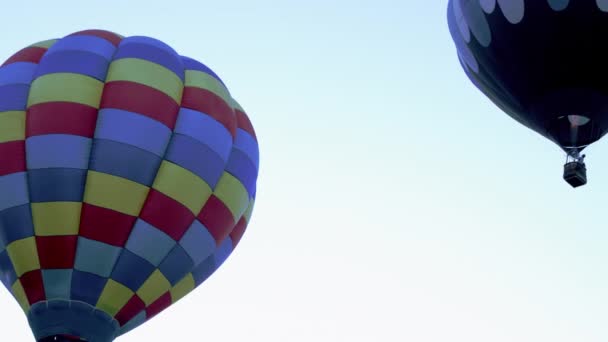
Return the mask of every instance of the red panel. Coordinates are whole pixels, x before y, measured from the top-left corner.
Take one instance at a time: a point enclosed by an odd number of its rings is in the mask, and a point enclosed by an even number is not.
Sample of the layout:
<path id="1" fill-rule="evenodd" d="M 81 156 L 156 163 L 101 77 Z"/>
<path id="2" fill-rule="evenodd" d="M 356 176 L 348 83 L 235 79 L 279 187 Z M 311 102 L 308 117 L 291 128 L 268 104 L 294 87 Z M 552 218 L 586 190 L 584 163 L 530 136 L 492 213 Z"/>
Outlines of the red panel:
<path id="1" fill-rule="evenodd" d="M 80 230 L 79 234 L 86 238 L 102 242 L 123 248 L 135 223 L 136 217 L 130 216 L 119 212 L 104 208 L 99 207 L 85 203 L 83 203 L 82 209 Z"/>
<path id="2" fill-rule="evenodd" d="M 26 129 L 26 137 L 48 134 L 66 134 L 77 135 L 92 138 L 94 135 L 97 117 L 97 109 L 86 105 L 76 103 L 64 102 L 51 102 L 34 105 L 27 110 Z"/>
<path id="3" fill-rule="evenodd" d="M 34 270 L 24 274 L 20 277 L 20 281 L 27 297 L 29 304 L 32 305 L 35 303 L 45 300 L 45 293 L 41 270 Z"/>
<path id="4" fill-rule="evenodd" d="M 4 143 L 0 143 L 0 176 L 2 176 L 18 172 L 22 172 L 26 170 L 25 143 L 22 139 L 17 141 L 8 142 Z"/>
<path id="5" fill-rule="evenodd" d="M 115 46 L 118 46 L 122 39 L 122 38 L 112 32 L 103 30 L 92 29 L 90 30 L 85 30 L 74 33 L 68 36 L 83 35 L 95 36 L 101 38 L 102 38 L 110 42 Z"/>
<path id="6" fill-rule="evenodd" d="M 195 217 L 189 209 L 180 203 L 158 191 L 154 189 L 151 189 L 141 212 L 140 217 L 148 223 L 161 230 L 178 242 L 195 219 Z"/>
<path id="7" fill-rule="evenodd" d="M 247 222 L 244 217 L 241 217 L 241 218 L 236 225 L 232 230 L 233 231 L 229 234 L 233 243 L 233 248 L 235 248 L 238 244 L 242 237 L 245 231 L 247 226 Z"/>
<path id="8" fill-rule="evenodd" d="M 213 195 L 212 195 L 205 204 L 198 216 L 199 221 L 207 228 L 216 241 L 218 245 L 229 235 L 234 226 L 234 220 L 231 212 L 223 203 L 220 199 Z"/>
<path id="9" fill-rule="evenodd" d="M 219 122 L 235 137 L 237 125 L 236 118 L 234 111 L 222 98 L 207 90 L 195 87 L 185 87 L 183 93 L 181 107 L 188 108 L 202 112 L 212 117 Z"/>
<path id="10" fill-rule="evenodd" d="M 168 307 L 172 304 L 170 293 L 171 292 L 166 292 L 166 293 L 162 295 L 162 296 L 152 303 L 146 308 L 146 316 L 148 320 L 150 319 Z"/>
<path id="11" fill-rule="evenodd" d="M 145 304 L 135 293 L 124 307 L 115 315 L 116 320 L 120 323 L 121 327 L 125 324 L 138 314 L 145 309 Z"/>
<path id="12" fill-rule="evenodd" d="M 257 140 L 257 138 L 252 124 L 250 120 L 246 114 L 239 110 L 235 110 L 238 128 L 239 128 L 247 132 L 251 135 Z"/>
<path id="13" fill-rule="evenodd" d="M 100 108 L 111 108 L 120 109 L 145 115 L 162 123 L 171 129 L 174 128 L 179 109 L 179 105 L 170 97 L 161 91 L 139 83 L 126 81 L 113 81 L 105 84 Z"/>
<path id="14" fill-rule="evenodd" d="M 18 62 L 30 62 L 38 64 L 40 60 L 47 50 L 46 48 L 38 47 L 28 47 L 19 51 L 13 55 L 7 60 L 2 64 L 2 66 Z"/>
<path id="15" fill-rule="evenodd" d="M 39 256 L 41 269 L 69 269 L 74 267 L 74 263 L 78 236 L 72 235 L 68 236 L 36 236 L 36 242 L 38 254 Z"/>

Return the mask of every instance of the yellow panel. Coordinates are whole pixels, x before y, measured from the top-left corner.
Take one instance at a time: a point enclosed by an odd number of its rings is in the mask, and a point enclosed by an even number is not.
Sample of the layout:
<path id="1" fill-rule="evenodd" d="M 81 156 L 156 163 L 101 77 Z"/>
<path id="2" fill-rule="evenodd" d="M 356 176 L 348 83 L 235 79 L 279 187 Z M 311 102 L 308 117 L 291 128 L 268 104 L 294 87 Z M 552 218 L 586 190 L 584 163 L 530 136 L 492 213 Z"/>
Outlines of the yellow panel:
<path id="1" fill-rule="evenodd" d="M 233 215 L 235 222 L 237 222 L 248 207 L 249 201 L 249 197 L 247 191 L 240 181 L 230 174 L 231 173 L 224 172 L 215 189 L 214 194 L 217 197 L 226 205 Z"/>
<path id="2" fill-rule="evenodd" d="M 138 58 L 122 58 L 111 63 L 108 72 L 106 83 L 114 81 L 129 81 L 143 84 L 158 90 L 171 97 L 177 103 L 181 102 L 183 90 L 183 83 L 180 77 L 170 70 L 158 64 Z"/>
<path id="3" fill-rule="evenodd" d="M 205 203 L 212 193 L 212 190 L 208 184 L 198 176 L 187 170 L 175 164 L 163 160 L 152 187 L 179 202 L 185 206 L 197 216 Z"/>
<path id="4" fill-rule="evenodd" d="M 29 300 L 28 300 L 25 292 L 19 279 L 18 278 L 12 286 L 12 292 L 14 296 L 18 302 L 24 312 L 28 312 L 30 307 Z"/>
<path id="5" fill-rule="evenodd" d="M 35 238 L 33 237 L 23 239 L 14 241 L 7 246 L 6 249 L 15 269 L 17 276 L 20 277 L 25 273 L 33 270 L 40 269 L 39 260 Z"/>
<path id="6" fill-rule="evenodd" d="M 42 103 L 59 101 L 79 103 L 95 108 L 99 108 L 104 83 L 94 78 L 88 76 L 72 73 L 54 73 L 41 76 L 33 81 L 30 90 L 27 107 Z"/>
<path id="7" fill-rule="evenodd" d="M 251 198 L 247 208 L 243 215 L 243 216 L 247 222 L 248 223 L 249 223 L 251 218 L 255 202 L 255 198 Z"/>
<path id="8" fill-rule="evenodd" d="M 205 89 L 210 91 L 223 99 L 226 103 L 231 104 L 231 97 L 228 91 L 222 83 L 212 76 L 207 73 L 195 70 L 185 70 L 185 85 L 189 87 L 195 87 Z"/>
<path id="9" fill-rule="evenodd" d="M 171 296 L 172 300 L 172 303 L 174 303 L 181 299 L 195 288 L 195 282 L 193 277 L 191 273 L 189 273 L 173 287 L 170 291 Z"/>
<path id="10" fill-rule="evenodd" d="M 80 202 L 48 202 L 44 203 L 31 203 L 35 235 L 39 236 L 76 235 L 78 236 L 82 203 Z"/>
<path id="11" fill-rule="evenodd" d="M 230 103 L 234 110 L 235 109 L 236 109 L 244 113 L 245 113 L 244 109 L 242 107 L 237 101 L 232 98 L 231 99 Z"/>
<path id="12" fill-rule="evenodd" d="M 51 39 L 53 40 L 48 40 L 39 42 L 32 45 L 30 46 L 32 47 L 36 47 L 49 48 L 57 42 L 57 39 Z"/>
<path id="13" fill-rule="evenodd" d="M 84 202 L 101 207 L 117 211 L 132 216 L 138 216 L 149 192 L 149 188 L 145 186 L 127 179 L 107 174 L 89 170 L 88 172 L 84 197 Z"/>
<path id="14" fill-rule="evenodd" d="M 7 111 L 5 112 L 0 112 L 0 143 L 25 139 L 25 111 Z"/>
<path id="15" fill-rule="evenodd" d="M 156 269 L 145 282 L 140 288 L 137 292 L 137 294 L 147 306 L 149 305 L 162 296 L 165 292 L 169 291 L 171 287 L 170 283 L 163 275 L 159 269 Z"/>
<path id="16" fill-rule="evenodd" d="M 111 279 L 109 279 L 105 286 L 103 291 L 96 305 L 96 307 L 106 312 L 111 316 L 115 316 L 127 303 L 130 300 L 134 293 L 130 289 L 123 285 Z"/>

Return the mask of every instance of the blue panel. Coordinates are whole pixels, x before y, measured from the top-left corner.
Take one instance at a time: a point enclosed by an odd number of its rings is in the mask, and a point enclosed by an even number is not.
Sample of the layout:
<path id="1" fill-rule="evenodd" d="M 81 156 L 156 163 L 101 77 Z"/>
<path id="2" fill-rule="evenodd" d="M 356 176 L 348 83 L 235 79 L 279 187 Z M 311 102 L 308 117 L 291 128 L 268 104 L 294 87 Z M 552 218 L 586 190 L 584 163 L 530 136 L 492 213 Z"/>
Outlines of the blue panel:
<path id="1" fill-rule="evenodd" d="M 120 333 L 121 335 L 126 333 L 130 331 L 138 326 L 142 324 L 146 321 L 146 314 L 145 310 L 143 310 L 139 313 L 124 325 L 120 328 Z"/>
<path id="2" fill-rule="evenodd" d="M 30 193 L 32 202 L 48 202 L 61 201 L 82 202 L 84 190 L 86 180 L 87 170 L 75 169 L 54 168 L 52 169 L 45 169 L 31 170 L 28 172 L 29 178 Z"/>
<path id="3" fill-rule="evenodd" d="M 83 51 L 62 51 L 45 55 L 41 60 L 38 68 L 36 69 L 35 78 L 48 74 L 55 73 L 74 73 L 89 76 L 103 82 L 105 81 L 110 62 L 102 56 L 94 53 Z"/>
<path id="4" fill-rule="evenodd" d="M 34 229 L 32 219 L 31 208 L 30 204 L 21 205 L 0 211 L 0 250 L 2 250 L 4 246 L 7 246 L 14 241 L 34 236 Z"/>
<path id="5" fill-rule="evenodd" d="M 254 191 L 255 187 L 254 186 L 258 176 L 258 172 L 255 166 L 251 161 L 244 153 L 237 149 L 233 149 L 229 160 L 227 164 L 225 169 L 242 183 L 247 190 L 250 197 L 253 196 Z"/>
<path id="6" fill-rule="evenodd" d="M 194 278 L 195 286 L 199 286 L 201 284 L 210 276 L 214 273 L 217 268 L 216 267 L 215 259 L 213 255 L 211 255 L 202 262 L 196 266 L 192 272 L 193 278 Z"/>
<path id="7" fill-rule="evenodd" d="M 51 134 L 47 135 L 34 136 L 26 139 L 26 157 L 28 170 L 34 169 L 51 168 L 66 168 L 87 169 L 89 160 L 89 152 L 91 148 L 91 139 L 81 136 L 62 134 Z"/>
<path id="8" fill-rule="evenodd" d="M 232 148 L 232 137 L 223 125 L 208 115 L 197 111 L 185 108 L 180 108 L 178 118 L 176 123 L 175 132 L 181 134 L 189 136 L 207 145 L 220 156 L 223 160 L 227 161 L 229 155 Z"/>
<path id="9" fill-rule="evenodd" d="M 116 48 L 112 43 L 102 38 L 85 35 L 79 35 L 75 36 L 71 36 L 65 37 L 59 40 L 50 47 L 43 58 L 43 59 L 57 52 L 64 51 L 86 51 L 90 53 L 94 53 L 101 56 L 105 59 L 109 61 L 111 60 Z"/>
<path id="10" fill-rule="evenodd" d="M 225 86 L 224 82 L 221 79 L 215 72 L 205 65 L 198 61 L 188 57 L 182 56 L 182 61 L 186 70 L 196 70 L 204 72 L 212 76 L 218 80 Z"/>
<path id="11" fill-rule="evenodd" d="M 17 276 L 7 251 L 6 250 L 0 253 L 0 281 L 11 291 L 12 286 L 17 279 Z"/>
<path id="12" fill-rule="evenodd" d="M 148 42 L 138 42 L 137 37 L 133 39 L 135 37 L 128 37 L 122 41 L 118 50 L 114 57 L 114 61 L 123 58 L 136 58 L 146 60 L 160 65 L 170 70 L 184 81 L 184 67 L 182 62 L 178 55 L 170 48 L 162 48 L 152 45 Z"/>
<path id="13" fill-rule="evenodd" d="M 212 150 L 207 146 L 192 138 L 181 134 L 175 134 L 170 142 L 165 159 L 174 163 L 190 171 L 206 181 L 211 188 L 214 188 L 224 172 L 225 162 Z"/>
<path id="14" fill-rule="evenodd" d="M 216 244 L 215 240 L 206 227 L 197 220 L 196 219 L 186 232 L 179 242 L 179 243 L 194 262 L 194 265 L 197 265 L 212 254 L 216 248 Z"/>
<path id="15" fill-rule="evenodd" d="M 29 203 L 27 177 L 25 172 L 20 172 L 2 176 L 0 176 L 0 198 L 0 211 L 9 208 Z"/>
<path id="16" fill-rule="evenodd" d="M 125 249 L 122 252 L 113 270 L 110 278 L 126 286 L 134 292 L 138 290 L 153 272 L 156 268 L 151 263 L 131 252 Z"/>
<path id="17" fill-rule="evenodd" d="M 33 79 L 34 73 L 37 67 L 37 64 L 29 62 L 17 62 L 4 66 L 0 67 L 0 86 L 12 84 L 30 84 Z"/>
<path id="18" fill-rule="evenodd" d="M 130 145 L 109 140 L 102 140 L 96 139 L 93 147 L 89 169 L 96 171 L 122 177 L 150 187 L 153 183 L 162 160 L 159 156 Z"/>
<path id="19" fill-rule="evenodd" d="M 216 267 L 220 267 L 226 260 L 229 256 L 232 253 L 233 249 L 232 241 L 230 237 L 226 237 L 222 242 L 215 251 L 214 256 L 216 264 Z"/>
<path id="20" fill-rule="evenodd" d="M 148 45 L 165 51 L 176 56 L 178 56 L 177 52 L 170 46 L 162 41 L 151 37 L 143 36 L 130 36 L 123 39 L 119 45 L 119 48 L 122 49 L 124 45 L 135 43 L 140 44 Z"/>
<path id="21" fill-rule="evenodd" d="M 209 276 L 215 272 L 227 258 L 231 254 L 232 250 L 232 241 L 228 236 L 216 250 L 214 254 L 210 256 L 197 266 L 195 268 L 192 272 L 195 281 L 195 285 L 197 286 L 204 282 Z"/>
<path id="22" fill-rule="evenodd" d="M 234 142 L 234 148 L 238 149 L 245 153 L 251 160 L 257 169 L 259 168 L 259 149 L 257 141 L 247 132 L 241 129 L 237 129 L 236 136 Z"/>
<path id="23" fill-rule="evenodd" d="M 112 140 L 132 145 L 153 153 L 161 157 L 163 156 L 172 133 L 170 129 L 158 121 L 142 115 L 126 111 L 115 109 L 103 109 L 99 111 L 98 121 L 94 138 Z"/>
<path id="24" fill-rule="evenodd" d="M 194 265 L 192 259 L 188 255 L 184 249 L 178 244 L 171 251 L 168 255 L 163 261 L 160 265 L 159 268 L 162 273 L 169 281 L 172 286 L 174 286 L 185 276 L 191 271 Z"/>
<path id="25" fill-rule="evenodd" d="M 91 273 L 74 270 L 73 273 L 71 285 L 71 299 L 81 301 L 89 304 L 95 306 L 108 279 Z"/>
<path id="26" fill-rule="evenodd" d="M 69 299 L 70 297 L 72 277 L 73 269 L 46 269 L 42 271 L 42 275 L 46 297 L 47 300 L 54 299 Z"/>
<path id="27" fill-rule="evenodd" d="M 74 268 L 78 270 L 96 274 L 102 277 L 109 277 L 116 262 L 122 250 L 122 248 L 97 241 L 81 237 L 79 237 L 76 253 Z"/>
<path id="28" fill-rule="evenodd" d="M 29 92 L 30 86 L 29 84 L 14 84 L 12 85 L 8 85 L 0 86 L 0 112 L 7 111 L 22 111 L 26 109 L 28 96 Z"/>
<path id="29" fill-rule="evenodd" d="M 176 243 L 172 238 L 163 232 L 144 221 L 140 219 L 138 219 L 132 231 L 126 244 L 126 249 L 145 259 L 155 266 L 158 266 L 167 255 Z"/>

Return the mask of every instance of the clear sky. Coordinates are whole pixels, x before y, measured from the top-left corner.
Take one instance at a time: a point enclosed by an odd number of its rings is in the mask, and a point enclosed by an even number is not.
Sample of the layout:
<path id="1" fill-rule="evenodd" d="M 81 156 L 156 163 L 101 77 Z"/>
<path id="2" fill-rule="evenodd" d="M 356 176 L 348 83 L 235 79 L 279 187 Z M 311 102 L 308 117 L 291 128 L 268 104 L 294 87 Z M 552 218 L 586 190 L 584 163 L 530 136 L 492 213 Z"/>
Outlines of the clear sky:
<path id="1" fill-rule="evenodd" d="M 369 0 L 303 1 L 139 1 L 56 1 L 9 1 L 2 5 L 0 60 L 31 43 L 89 28 L 102 28 L 126 35 L 146 35 L 161 39 L 181 53 L 202 61 L 216 71 L 249 114 L 260 138 L 261 162 L 256 205 L 249 229 L 231 258 L 210 278 L 187 297 L 117 341 L 170 341 L 331 342 L 335 341 L 494 342 L 596 342 L 608 340 L 608 247 L 606 195 L 608 191 L 608 144 L 603 140 L 587 150 L 589 185 L 574 190 L 561 179 L 564 157 L 557 146 L 509 118 L 472 86 L 460 68 L 446 24 L 446 1 Z M 3 340 L 33 341 L 25 316 L 6 290 L 0 291 L 0 318 Z"/>

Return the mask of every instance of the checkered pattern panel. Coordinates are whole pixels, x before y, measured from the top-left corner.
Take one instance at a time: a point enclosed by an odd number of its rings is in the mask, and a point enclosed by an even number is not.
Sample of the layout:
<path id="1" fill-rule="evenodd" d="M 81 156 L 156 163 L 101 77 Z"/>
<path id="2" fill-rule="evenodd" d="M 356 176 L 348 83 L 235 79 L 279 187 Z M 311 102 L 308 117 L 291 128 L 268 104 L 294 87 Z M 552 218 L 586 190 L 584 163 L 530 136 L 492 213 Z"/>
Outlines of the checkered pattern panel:
<path id="1" fill-rule="evenodd" d="M 225 261 L 240 240 L 250 219 L 254 203 L 259 162 L 257 138 L 248 117 L 216 74 L 200 62 L 177 54 L 172 48 L 157 40 L 145 37 L 123 37 L 107 31 L 89 30 L 32 45 L 16 53 L 0 67 L 0 246 L 0 279 L 26 311 L 37 302 L 54 299 L 74 300 L 88 303 L 107 313 L 119 322 L 123 333 L 135 328 L 186 295 L 206 279 Z"/>

